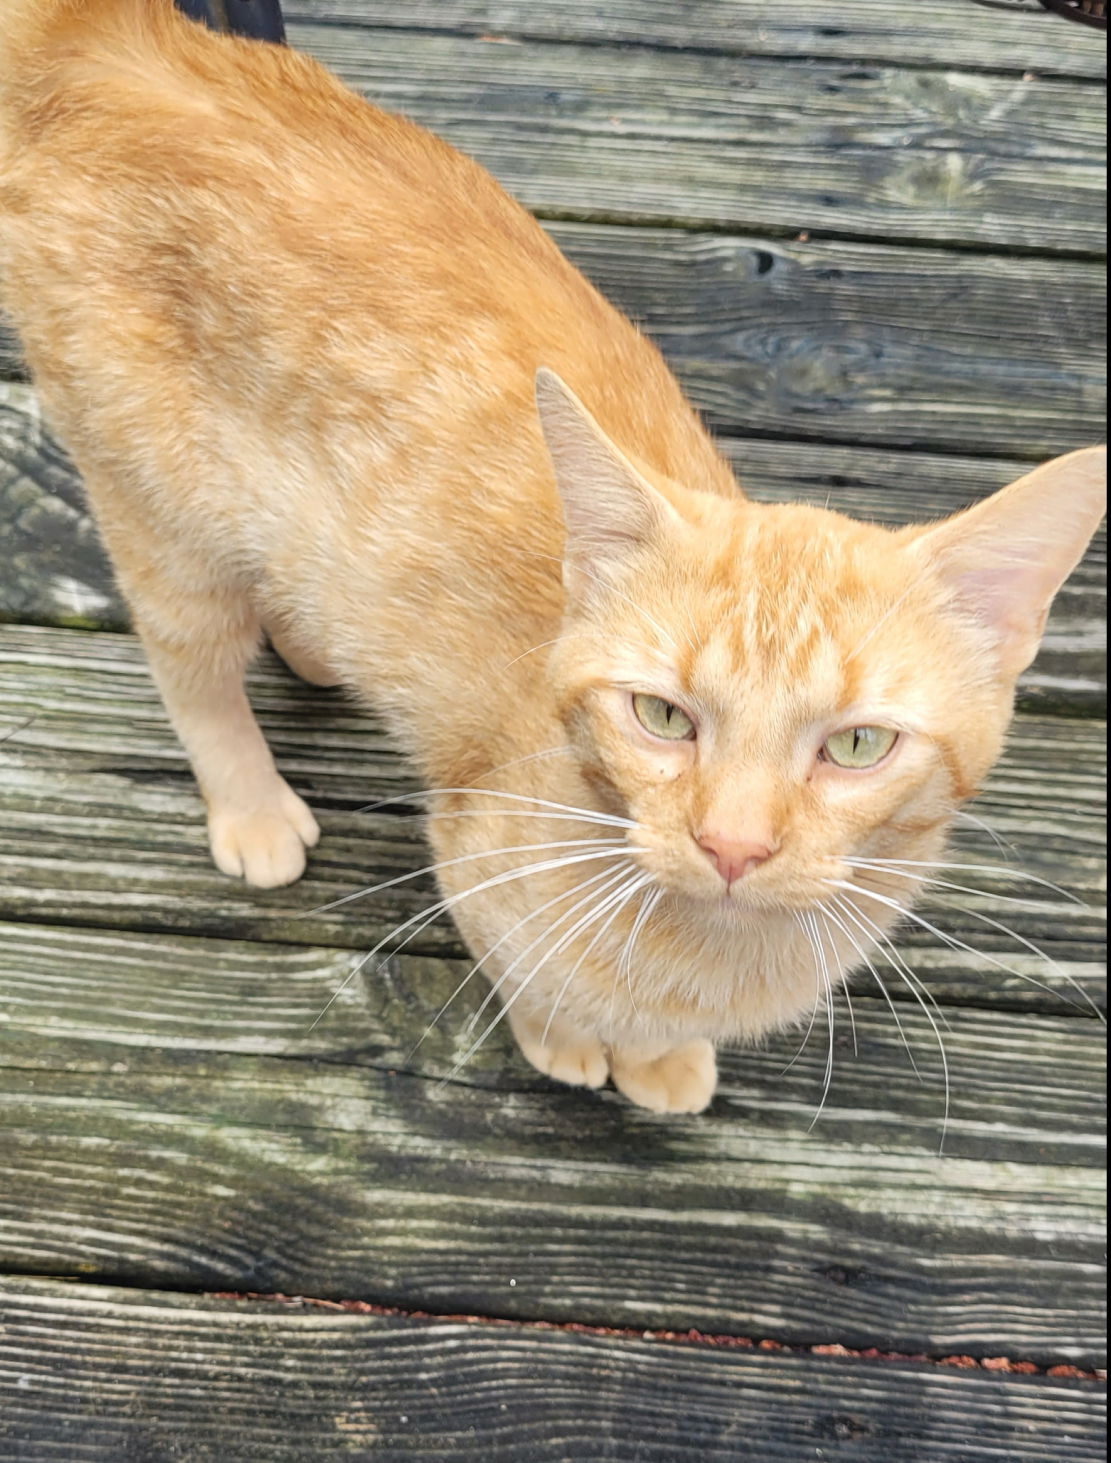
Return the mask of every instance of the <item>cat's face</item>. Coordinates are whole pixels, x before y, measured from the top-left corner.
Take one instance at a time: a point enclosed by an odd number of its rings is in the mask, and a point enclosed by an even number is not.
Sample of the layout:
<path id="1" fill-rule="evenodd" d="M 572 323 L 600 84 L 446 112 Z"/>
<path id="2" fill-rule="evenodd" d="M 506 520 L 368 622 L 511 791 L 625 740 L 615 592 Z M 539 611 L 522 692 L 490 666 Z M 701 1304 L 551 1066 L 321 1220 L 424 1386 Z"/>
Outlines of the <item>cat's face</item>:
<path id="1" fill-rule="evenodd" d="M 921 860 L 935 856 L 959 802 L 972 795 L 999 753 L 1011 713 L 1015 678 L 1035 654 L 1051 598 L 1083 550 L 1102 513 L 1106 473 L 1098 450 L 1058 460 L 962 515 L 938 525 L 894 532 L 811 507 L 767 507 L 666 482 L 618 452 L 562 384 L 552 377 L 540 387 L 541 416 L 563 498 L 567 526 L 565 631 L 549 662 L 556 700 L 583 769 L 603 807 L 634 820 L 628 840 L 659 885 L 729 919 L 765 910 L 805 909 L 829 897 L 829 880 L 851 877 L 854 858 Z"/>
<path id="2" fill-rule="evenodd" d="M 942 591 L 907 538 L 811 508 L 772 508 L 698 494 L 679 521 L 639 549 L 607 583 L 572 577 L 566 637 L 553 662 L 561 709 L 585 770 L 606 805 L 636 820 L 629 838 L 646 870 L 671 891 L 741 914 L 759 908 L 805 908 L 829 896 L 826 879 L 851 876 L 844 856 L 922 858 L 940 842 L 956 805 L 971 793 L 999 750 L 1011 699 L 996 677 L 984 674 L 974 633 L 944 612 Z"/>

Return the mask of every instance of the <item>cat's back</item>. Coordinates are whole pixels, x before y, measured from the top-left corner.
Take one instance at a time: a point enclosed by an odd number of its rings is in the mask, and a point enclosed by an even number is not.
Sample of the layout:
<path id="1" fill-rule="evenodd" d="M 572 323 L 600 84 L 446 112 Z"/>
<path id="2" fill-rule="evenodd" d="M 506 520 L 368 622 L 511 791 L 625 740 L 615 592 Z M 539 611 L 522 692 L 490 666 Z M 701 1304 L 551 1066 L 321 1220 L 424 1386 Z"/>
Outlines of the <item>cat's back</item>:
<path id="1" fill-rule="evenodd" d="M 86 399 L 102 379 L 117 391 L 125 362 L 134 382 L 176 369 L 175 396 L 187 376 L 245 419 L 287 423 L 307 414 L 339 420 L 350 453 L 352 421 L 369 415 L 414 446 L 443 453 L 502 451 L 514 432 L 527 438 L 503 473 L 544 462 L 531 397 L 536 368 L 546 364 L 574 385 L 617 441 L 667 475 L 687 476 L 693 460 L 701 484 L 729 492 L 732 482 L 659 355 L 573 268 L 538 225 L 481 167 L 429 133 L 364 102 L 313 60 L 286 49 L 213 34 L 179 16 L 170 0 L 0 0 L 0 277 L 36 376 L 58 404 L 57 362 L 84 362 Z M 438 423 L 438 436 L 419 441 L 410 428 L 418 419 Z"/>
<path id="2" fill-rule="evenodd" d="M 22 5 L 0 2 L 6 56 L 0 62 L 1 226 L 15 248 L 23 236 L 39 256 L 57 234 L 96 230 L 100 249 L 71 251 L 70 268 L 104 269 L 106 248 L 130 248 L 150 266 L 172 265 L 177 252 L 225 251 L 211 279 L 278 276 L 284 284 L 370 290 L 390 269 L 389 290 L 411 283 L 466 314 L 500 300 L 502 315 L 511 314 L 515 287 L 576 296 L 582 309 L 597 307 L 592 293 L 529 216 L 478 165 L 423 129 L 366 103 L 310 58 L 287 49 L 210 33 L 180 17 L 168 0 L 96 0 L 78 5 L 39 4 L 36 23 L 21 30 L 11 17 L 29 14 Z M 320 293 L 305 288 L 298 303 L 309 310 Z M 250 259 L 243 262 L 235 247 L 250 237 Z M 158 272 L 149 266 L 143 278 L 153 285 Z M 335 304 L 366 304 L 349 297 Z"/>

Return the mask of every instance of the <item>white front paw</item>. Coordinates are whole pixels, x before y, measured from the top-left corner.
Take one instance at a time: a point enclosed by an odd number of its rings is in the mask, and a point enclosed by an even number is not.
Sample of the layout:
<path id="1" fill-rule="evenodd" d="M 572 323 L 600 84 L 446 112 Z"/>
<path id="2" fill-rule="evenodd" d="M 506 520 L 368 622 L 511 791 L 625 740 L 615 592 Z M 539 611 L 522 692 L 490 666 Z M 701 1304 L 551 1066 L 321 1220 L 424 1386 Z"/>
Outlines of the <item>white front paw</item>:
<path id="1" fill-rule="evenodd" d="M 542 1042 L 526 1032 L 514 1029 L 523 1054 L 538 1070 L 556 1080 L 572 1085 L 598 1089 L 605 1084 L 609 1076 L 609 1065 L 605 1050 L 600 1042 L 590 1037 L 572 1040 Z"/>
<path id="2" fill-rule="evenodd" d="M 276 788 L 273 796 L 265 804 L 245 807 L 226 803 L 210 807 L 208 823 L 210 845 L 213 859 L 220 871 L 232 877 L 242 877 L 250 885 L 261 888 L 272 888 L 292 884 L 305 870 L 307 849 L 315 846 L 320 836 L 319 826 L 306 804 L 283 781 Z"/>
<path id="3" fill-rule="evenodd" d="M 612 1076 L 617 1088 L 633 1102 L 656 1113 L 695 1113 L 703 1111 L 710 1103 L 717 1085 L 717 1072 L 714 1048 L 709 1041 L 699 1039 L 690 1041 L 654 1057 L 648 1057 L 633 1050 L 615 1049 L 611 1054 Z"/>

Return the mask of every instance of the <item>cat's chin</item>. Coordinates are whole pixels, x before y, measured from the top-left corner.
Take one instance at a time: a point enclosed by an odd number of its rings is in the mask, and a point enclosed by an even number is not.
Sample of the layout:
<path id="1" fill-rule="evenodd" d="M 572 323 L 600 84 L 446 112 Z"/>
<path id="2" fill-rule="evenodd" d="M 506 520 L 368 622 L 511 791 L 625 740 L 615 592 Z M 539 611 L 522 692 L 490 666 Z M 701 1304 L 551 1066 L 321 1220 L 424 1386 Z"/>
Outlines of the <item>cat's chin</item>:
<path id="1" fill-rule="evenodd" d="M 770 920 L 789 918 L 812 909 L 820 902 L 820 895 L 792 896 L 766 890 L 722 889 L 715 892 L 680 890 L 669 891 L 673 900 L 682 907 L 686 917 L 735 928 L 765 923 Z"/>

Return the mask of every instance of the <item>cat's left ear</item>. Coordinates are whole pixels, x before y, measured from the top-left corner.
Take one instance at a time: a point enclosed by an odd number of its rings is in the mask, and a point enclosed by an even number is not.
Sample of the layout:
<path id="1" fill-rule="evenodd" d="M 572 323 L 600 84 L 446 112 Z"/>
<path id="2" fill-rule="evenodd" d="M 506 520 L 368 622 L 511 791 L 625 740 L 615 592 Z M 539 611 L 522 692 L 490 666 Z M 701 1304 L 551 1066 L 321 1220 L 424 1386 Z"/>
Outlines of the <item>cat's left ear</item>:
<path id="1" fill-rule="evenodd" d="M 1106 447 L 1095 447 L 1054 459 L 964 512 L 916 535 L 914 552 L 925 555 L 954 590 L 958 605 L 992 633 L 1003 677 L 1015 677 L 1031 663 L 1038 649 L 1053 598 L 1083 555 L 1106 510 Z"/>
<path id="2" fill-rule="evenodd" d="M 589 577 L 604 576 L 606 569 L 619 566 L 645 544 L 679 528 L 681 516 L 605 434 L 581 401 L 554 372 L 542 367 L 536 375 L 536 395 L 540 420 L 563 505 L 567 534 L 565 557 L 569 589 L 575 568 L 584 569 Z"/>

